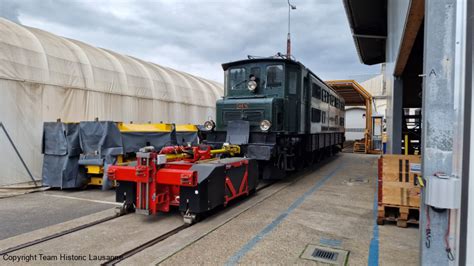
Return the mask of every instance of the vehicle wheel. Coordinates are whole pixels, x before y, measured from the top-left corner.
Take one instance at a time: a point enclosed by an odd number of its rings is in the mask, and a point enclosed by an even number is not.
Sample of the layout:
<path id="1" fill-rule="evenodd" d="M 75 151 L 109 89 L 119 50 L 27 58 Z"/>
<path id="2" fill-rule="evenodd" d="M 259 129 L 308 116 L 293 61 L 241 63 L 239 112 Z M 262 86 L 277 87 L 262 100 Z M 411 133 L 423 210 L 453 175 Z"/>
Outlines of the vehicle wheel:
<path id="1" fill-rule="evenodd" d="M 126 201 L 125 200 L 121 206 L 116 208 L 115 211 L 118 216 L 124 215 L 129 213 L 133 212 L 135 208 L 134 207 L 133 203 Z"/>
<path id="2" fill-rule="evenodd" d="M 197 222 L 198 222 L 198 216 L 197 214 L 189 213 L 188 213 L 183 216 L 183 222 L 186 224 L 191 225 Z"/>

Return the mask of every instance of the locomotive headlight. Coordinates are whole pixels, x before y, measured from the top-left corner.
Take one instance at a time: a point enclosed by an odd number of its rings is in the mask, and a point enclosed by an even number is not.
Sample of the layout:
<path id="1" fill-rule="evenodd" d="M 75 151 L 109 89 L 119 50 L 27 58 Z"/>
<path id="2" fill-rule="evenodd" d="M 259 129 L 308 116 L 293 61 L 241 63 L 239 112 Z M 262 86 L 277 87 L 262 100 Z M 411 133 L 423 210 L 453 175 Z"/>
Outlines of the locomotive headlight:
<path id="1" fill-rule="evenodd" d="M 271 126 L 271 122 L 267 120 L 262 120 L 260 123 L 260 129 L 263 131 L 267 131 L 269 130 Z"/>
<path id="2" fill-rule="evenodd" d="M 211 119 L 210 121 L 206 121 L 204 124 L 204 128 L 209 131 L 213 130 L 215 126 L 215 124 Z"/>
<path id="3" fill-rule="evenodd" d="M 248 85 L 248 89 L 253 92 L 257 87 L 257 82 L 253 80 L 250 80 L 247 85 Z"/>

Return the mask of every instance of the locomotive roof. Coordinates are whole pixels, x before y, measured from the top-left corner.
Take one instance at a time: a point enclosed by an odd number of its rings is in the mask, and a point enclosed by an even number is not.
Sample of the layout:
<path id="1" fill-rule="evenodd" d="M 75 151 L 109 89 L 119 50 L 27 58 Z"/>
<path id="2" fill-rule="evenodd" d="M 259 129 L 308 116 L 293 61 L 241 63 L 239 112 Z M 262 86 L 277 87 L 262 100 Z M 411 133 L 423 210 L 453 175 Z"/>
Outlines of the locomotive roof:
<path id="1" fill-rule="evenodd" d="M 304 68 L 320 81 L 325 85 L 333 92 L 341 98 L 343 99 L 343 97 L 334 89 L 321 79 L 313 72 L 308 68 L 298 61 L 296 61 L 284 58 L 270 57 L 263 57 L 259 58 L 256 58 L 240 60 L 226 63 L 222 63 L 222 67 L 224 71 L 233 66 L 244 64 L 252 63 L 265 62 L 270 62 L 290 64 L 301 66 L 303 68 Z"/>
<path id="2" fill-rule="evenodd" d="M 267 62 L 276 62 L 288 64 L 300 65 L 304 67 L 302 64 L 296 61 L 282 58 L 277 58 L 269 57 L 265 58 L 263 57 L 261 58 L 247 59 L 230 62 L 222 64 L 222 67 L 224 71 L 233 66 L 238 65 L 250 63 Z"/>

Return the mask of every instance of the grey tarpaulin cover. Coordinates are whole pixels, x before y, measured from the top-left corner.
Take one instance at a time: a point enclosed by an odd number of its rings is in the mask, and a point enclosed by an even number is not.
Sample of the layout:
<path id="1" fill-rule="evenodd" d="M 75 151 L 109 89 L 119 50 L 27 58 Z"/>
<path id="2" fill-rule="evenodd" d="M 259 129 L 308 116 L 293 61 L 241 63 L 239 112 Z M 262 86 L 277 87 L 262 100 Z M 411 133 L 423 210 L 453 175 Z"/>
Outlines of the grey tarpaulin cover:
<path id="1" fill-rule="evenodd" d="M 175 145 L 177 144 L 176 140 L 176 136 L 174 131 L 170 132 L 122 132 L 122 137 L 123 145 L 125 153 L 133 153 L 137 152 L 141 148 L 148 146 L 153 146 L 156 150 L 160 150 L 162 147 L 170 145 Z"/>
<path id="2" fill-rule="evenodd" d="M 107 121 L 86 121 L 79 124 L 80 130 L 80 145 L 83 152 L 79 162 L 82 165 L 104 165 L 104 161 L 108 164 L 115 164 L 116 156 L 124 153 L 122 142 L 122 136 L 115 122 Z"/>
<path id="3" fill-rule="evenodd" d="M 83 168 L 78 167 L 79 156 L 81 152 L 79 141 L 79 124 L 55 122 L 45 122 L 43 128 L 43 140 L 42 151 L 44 155 L 43 162 L 43 168 L 42 173 L 43 185 L 52 187 L 63 188 L 75 188 L 84 186 L 88 182 Z"/>
<path id="4" fill-rule="evenodd" d="M 182 131 L 184 132 L 176 132 L 177 144 L 180 145 L 185 145 L 189 143 L 191 143 L 191 145 L 197 145 L 198 143 L 198 132 L 186 132 Z"/>
<path id="5" fill-rule="evenodd" d="M 115 122 L 109 121 L 87 121 L 85 122 L 80 122 L 80 142 L 83 153 L 80 157 L 79 164 L 82 165 L 96 165 L 103 166 L 103 176 L 102 189 L 110 189 L 112 186 L 107 177 L 107 172 L 108 166 L 116 163 L 118 155 L 122 155 L 124 153 L 121 134 Z"/>

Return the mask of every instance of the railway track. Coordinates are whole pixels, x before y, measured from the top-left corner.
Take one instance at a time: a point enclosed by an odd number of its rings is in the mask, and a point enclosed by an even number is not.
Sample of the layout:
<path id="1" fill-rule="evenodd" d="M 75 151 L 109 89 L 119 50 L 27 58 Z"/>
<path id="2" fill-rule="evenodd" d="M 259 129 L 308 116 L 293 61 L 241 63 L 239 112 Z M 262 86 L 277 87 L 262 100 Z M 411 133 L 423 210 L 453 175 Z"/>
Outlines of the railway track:
<path id="1" fill-rule="evenodd" d="M 188 228 L 193 225 L 187 225 L 185 224 L 159 236 L 124 253 L 110 260 L 105 262 L 100 265 L 108 266 L 115 265 L 129 258 L 150 247 L 155 245 L 180 232 Z M 311 167 L 307 167 L 301 171 L 290 174 L 287 178 L 292 180 L 289 184 L 296 182 L 308 174 L 316 170 L 318 166 L 320 166 L 321 162 Z M 279 181 L 269 181 L 260 184 L 255 191 L 261 191 L 269 187 L 278 182 Z M 322 163 L 327 163 L 335 158 L 329 158 L 329 159 L 322 161 Z M 278 189 L 275 193 L 279 191 Z"/>
<path id="2" fill-rule="evenodd" d="M 82 225 L 56 233 L 31 241 L 12 247 L 4 250 L 0 251 L 0 256 L 24 249 L 33 246 L 37 245 L 44 242 L 64 236 L 72 233 L 80 231 L 87 228 L 93 227 L 93 226 L 107 222 L 122 216 L 123 215 L 113 215 L 115 216 L 110 216 Z"/>
<path id="3" fill-rule="evenodd" d="M 183 224 L 181 226 L 163 234 L 147 242 L 142 244 L 119 255 L 112 259 L 101 264 L 101 265 L 108 266 L 115 265 L 123 261 L 128 258 L 129 258 L 142 251 L 163 241 L 172 236 L 192 226 L 193 225 Z M 271 182 L 266 182 L 258 186 L 256 190 L 257 192 L 267 188 L 276 183 L 276 180 Z"/>
<path id="4" fill-rule="evenodd" d="M 95 226 L 101 224 L 111 221 L 120 217 L 124 216 L 125 214 L 115 215 L 107 217 L 85 224 L 59 232 L 40 238 L 27 242 L 5 249 L 0 251 L 0 256 L 1 256 L 25 249 L 55 239 Z M 159 236 L 123 253 L 115 258 L 104 263 L 101 265 L 114 265 L 119 262 L 136 254 L 141 251 L 158 243 L 168 238 L 189 227 L 191 225 L 184 224 L 176 228 L 171 230 Z M 276 182 L 267 182 L 260 185 L 257 189 L 257 191 L 262 190 L 270 186 Z"/>
<path id="5" fill-rule="evenodd" d="M 123 216 L 124 215 L 114 215 L 82 225 L 56 233 L 31 241 L 19 245 L 0 251 L 0 256 L 25 249 L 55 239 L 89 228 L 108 222 Z M 101 265 L 115 265 L 123 261 L 148 248 L 153 246 L 182 231 L 193 225 L 184 224 L 180 226 L 162 234 L 146 242 L 128 250 L 110 260 L 106 261 Z M 290 184 L 296 182 L 303 177 L 317 169 L 320 165 L 320 162 L 312 167 L 307 167 L 301 171 L 290 174 L 287 178 Z M 269 182 L 261 182 L 256 191 L 261 191 L 269 187 L 278 182 L 279 181 L 271 181 Z M 324 163 L 333 159 L 327 159 Z M 215 212 L 210 215 L 216 214 Z"/>

